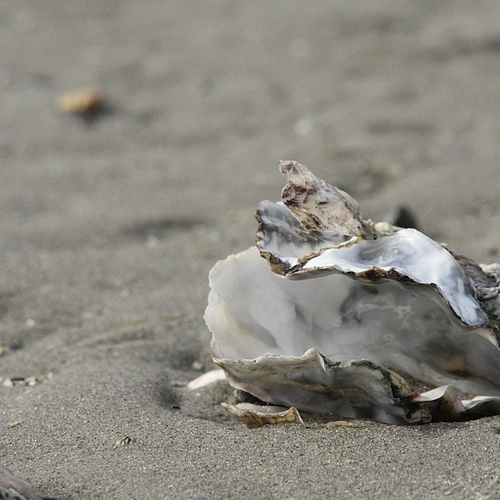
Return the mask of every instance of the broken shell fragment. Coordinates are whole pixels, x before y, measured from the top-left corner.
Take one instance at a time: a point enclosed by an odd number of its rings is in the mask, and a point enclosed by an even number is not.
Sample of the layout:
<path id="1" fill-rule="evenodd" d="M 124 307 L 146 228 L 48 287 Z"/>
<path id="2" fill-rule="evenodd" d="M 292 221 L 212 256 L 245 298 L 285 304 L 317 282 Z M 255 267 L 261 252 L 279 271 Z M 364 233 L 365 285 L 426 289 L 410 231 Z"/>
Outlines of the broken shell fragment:
<path id="1" fill-rule="evenodd" d="M 225 379 L 223 370 L 217 369 L 205 373 L 190 382 L 186 386 L 188 390 L 196 390 L 220 381 Z"/>
<path id="2" fill-rule="evenodd" d="M 304 423 L 297 409 L 293 407 L 288 408 L 270 405 L 259 405 L 244 403 L 233 405 L 222 403 L 222 405 L 231 416 L 245 425 L 250 429 L 259 428 L 265 425 L 280 423 Z"/>
<path id="3" fill-rule="evenodd" d="M 423 423 L 438 420 L 459 420 L 500 413 L 500 351 L 498 345 L 498 332 L 500 276 L 499 266 L 483 266 L 453 253 L 415 229 L 404 229 L 363 219 L 357 202 L 346 193 L 317 178 L 305 167 L 295 162 L 281 162 L 280 169 L 287 178 L 281 202 L 262 201 L 257 211 L 257 246 L 221 261 L 210 272 L 211 289 L 205 319 L 212 334 L 212 355 L 216 364 L 223 368 L 231 386 L 250 393 L 265 402 L 310 413 L 331 413 L 340 418 L 366 418 L 388 423 Z M 463 393 L 477 396 L 465 400 Z"/>

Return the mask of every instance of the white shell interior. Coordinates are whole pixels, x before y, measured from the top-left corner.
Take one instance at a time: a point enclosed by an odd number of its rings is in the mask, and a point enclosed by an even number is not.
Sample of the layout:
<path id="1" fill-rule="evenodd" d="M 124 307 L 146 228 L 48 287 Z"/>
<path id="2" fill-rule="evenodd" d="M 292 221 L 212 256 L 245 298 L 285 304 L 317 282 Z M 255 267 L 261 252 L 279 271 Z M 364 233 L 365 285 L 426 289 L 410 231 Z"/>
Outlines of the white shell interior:
<path id="1" fill-rule="evenodd" d="M 214 357 L 232 359 L 253 359 L 268 353 L 286 356 L 301 356 L 310 348 L 315 348 L 333 362 L 354 359 L 367 359 L 426 382 L 437 385 L 454 382 L 463 390 L 471 391 L 481 387 L 483 394 L 500 394 L 495 382 L 500 380 L 500 351 L 484 338 L 480 327 L 476 330 L 466 326 L 456 318 L 435 288 L 416 285 L 403 286 L 397 282 L 386 281 L 368 285 L 337 273 L 306 280 L 293 281 L 274 275 L 255 247 L 230 257 L 215 266 L 210 275 L 211 291 L 205 318 L 208 326 L 213 335 L 212 348 Z"/>

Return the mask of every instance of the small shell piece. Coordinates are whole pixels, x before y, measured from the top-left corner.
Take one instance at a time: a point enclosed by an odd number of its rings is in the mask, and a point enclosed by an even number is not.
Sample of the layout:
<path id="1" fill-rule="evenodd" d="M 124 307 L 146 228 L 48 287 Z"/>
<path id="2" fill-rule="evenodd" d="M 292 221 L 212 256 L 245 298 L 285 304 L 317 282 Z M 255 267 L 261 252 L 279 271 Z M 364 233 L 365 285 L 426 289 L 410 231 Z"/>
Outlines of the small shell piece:
<path id="1" fill-rule="evenodd" d="M 70 113 L 80 115 L 85 115 L 99 111 L 104 106 L 104 98 L 101 92 L 95 89 L 79 89 L 81 90 L 72 91 L 64 94 L 59 98 L 57 103 L 59 111 L 63 113 Z"/>
<path id="2" fill-rule="evenodd" d="M 202 388 L 225 379 L 225 375 L 223 370 L 219 369 L 214 369 L 216 370 L 211 370 L 198 377 L 187 384 L 187 389 L 192 391 L 193 390 L 197 390 Z"/>
<path id="3" fill-rule="evenodd" d="M 233 405 L 222 403 L 222 405 L 230 415 L 237 420 L 243 423 L 250 429 L 259 428 L 265 425 L 281 423 L 304 423 L 297 409 L 293 407 L 287 408 L 276 406 L 271 406 L 257 405 L 245 403 L 241 403 Z"/>

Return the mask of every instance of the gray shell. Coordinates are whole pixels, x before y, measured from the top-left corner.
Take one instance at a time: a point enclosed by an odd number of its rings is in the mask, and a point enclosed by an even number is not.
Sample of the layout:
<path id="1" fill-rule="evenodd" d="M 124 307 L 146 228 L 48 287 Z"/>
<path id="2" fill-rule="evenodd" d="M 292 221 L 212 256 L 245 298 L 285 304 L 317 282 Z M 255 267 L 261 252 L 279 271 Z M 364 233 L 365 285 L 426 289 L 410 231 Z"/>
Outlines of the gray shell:
<path id="1" fill-rule="evenodd" d="M 500 352 L 498 348 L 499 284 L 499 266 L 481 266 L 468 259 L 457 256 L 415 229 L 401 229 L 386 223 L 377 224 L 363 220 L 357 202 L 347 194 L 317 178 L 303 166 L 295 162 L 281 162 L 280 169 L 288 178 L 280 203 L 262 202 L 257 212 L 258 223 L 257 246 L 218 263 L 210 273 L 211 292 L 205 318 L 212 335 L 212 353 L 215 363 L 223 368 L 231 385 L 248 392 L 265 402 L 313 413 L 330 413 L 343 418 L 368 418 L 389 423 L 421 423 L 436 420 L 455 420 L 500 413 Z M 462 391 L 468 394 L 486 396 L 465 401 Z"/>

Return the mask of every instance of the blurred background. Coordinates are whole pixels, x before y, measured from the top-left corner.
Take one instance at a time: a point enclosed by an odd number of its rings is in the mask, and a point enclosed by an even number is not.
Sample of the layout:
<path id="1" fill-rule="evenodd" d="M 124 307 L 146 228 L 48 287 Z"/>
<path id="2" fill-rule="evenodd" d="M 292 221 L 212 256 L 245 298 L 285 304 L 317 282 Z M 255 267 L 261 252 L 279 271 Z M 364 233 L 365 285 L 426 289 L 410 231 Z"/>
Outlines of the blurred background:
<path id="1" fill-rule="evenodd" d="M 255 229 L 253 213 L 260 199 L 278 200 L 283 180 L 277 169 L 279 159 L 295 159 L 359 199 L 366 217 L 381 219 L 404 207 L 411 211 L 421 231 L 482 262 L 498 259 L 500 124 L 500 3 L 493 1 L 317 1 L 309 3 L 294 1 L 114 1 L 19 0 L 0 2 L 0 193 L 0 251 L 4 259 L 2 274 L 5 318 L 30 330 L 41 324 L 97 328 L 94 322 L 106 312 L 127 325 L 161 313 L 166 317 L 191 317 L 196 331 L 206 331 L 201 318 L 208 289 L 207 274 L 214 261 L 253 244 Z"/>
<path id="2" fill-rule="evenodd" d="M 403 201 L 411 205 L 430 234 L 445 231 L 416 179 L 429 176 L 429 183 L 442 185 L 431 197 L 443 215 L 454 218 L 457 200 L 465 212 L 460 217 L 499 208 L 476 207 L 476 194 L 468 192 L 470 171 L 481 178 L 487 200 L 497 197 L 485 179 L 498 170 L 500 128 L 500 7 L 497 1 L 318 1 L 308 4 L 297 1 L 117 1 L 109 0 L 69 2 L 62 0 L 32 2 L 24 0 L 0 4 L 0 113 L 1 211 L 16 223 L 42 224 L 45 239 L 57 238 L 58 225 L 43 218 L 54 211 L 75 229 L 94 219 L 108 225 L 111 211 L 117 219 L 190 219 L 209 212 L 212 217 L 237 217 L 241 206 L 245 213 L 262 198 L 276 198 L 282 182 L 276 168 L 279 159 L 296 159 L 364 201 L 399 181 L 402 187 L 386 195 L 385 209 Z M 103 109 L 86 120 L 63 115 L 57 103 L 61 96 L 82 89 L 95 89 L 103 99 Z M 453 175 L 434 173 L 444 169 Z M 372 215 L 383 215 L 382 207 Z"/>
<path id="3" fill-rule="evenodd" d="M 406 207 L 424 233 L 481 262 L 500 261 L 500 169 L 500 2 L 496 0 L 338 0 L 334 1 L 258 0 L 1 0 L 0 7 L 0 401 L 3 434 L 0 443 L 2 462 L 45 494 L 100 499 L 112 488 L 122 488 L 121 498 L 150 498 L 153 485 L 161 498 L 165 479 L 173 498 L 202 497 L 219 490 L 221 497 L 238 495 L 241 478 L 254 496 L 293 495 L 299 490 L 319 493 L 326 480 L 344 496 L 348 490 L 365 498 L 381 480 L 380 465 L 388 476 L 380 499 L 421 489 L 472 497 L 484 488 L 495 488 L 498 468 L 485 446 L 496 445 L 480 422 L 455 429 L 466 443 L 440 428 L 413 434 L 377 426 L 377 433 L 334 433 L 336 454 L 322 442 L 325 434 L 280 428 L 261 435 L 260 448 L 252 434 L 238 443 L 226 425 L 220 404 L 224 393 L 210 393 L 204 401 L 179 402 L 179 389 L 212 366 L 209 350 L 210 335 L 202 319 L 209 289 L 208 272 L 217 260 L 253 245 L 256 225 L 253 215 L 260 199 L 278 200 L 284 180 L 277 170 L 279 159 L 300 161 L 318 175 L 354 195 L 366 216 L 379 221 Z M 295 448 L 276 456 L 270 442 L 293 447 L 292 432 L 310 459 L 310 468 L 303 466 L 303 457 L 284 471 L 281 458 L 297 453 Z M 120 454 L 113 445 L 126 435 L 139 443 Z M 463 472 L 463 448 L 476 453 Z M 248 468 L 248 450 L 259 455 L 255 470 Z M 488 462 L 492 482 L 481 467 L 481 456 Z M 225 454 L 236 449 L 243 451 L 237 461 Z M 347 453 L 336 453 L 343 437 Z M 403 447 L 408 461 L 401 465 Z"/>

